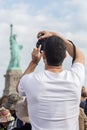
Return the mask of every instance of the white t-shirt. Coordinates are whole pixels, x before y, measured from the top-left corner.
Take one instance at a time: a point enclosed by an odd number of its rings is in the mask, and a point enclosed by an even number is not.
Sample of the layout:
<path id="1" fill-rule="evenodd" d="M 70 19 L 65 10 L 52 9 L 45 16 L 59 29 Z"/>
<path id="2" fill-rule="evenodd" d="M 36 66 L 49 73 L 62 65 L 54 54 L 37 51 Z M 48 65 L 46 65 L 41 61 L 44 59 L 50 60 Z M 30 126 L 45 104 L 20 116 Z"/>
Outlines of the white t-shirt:
<path id="1" fill-rule="evenodd" d="M 22 77 L 19 84 L 18 89 L 20 95 L 26 95 L 27 97 L 28 105 L 28 109 L 30 120 L 32 126 L 32 130 L 78 130 L 78 123 L 79 107 L 81 91 L 81 88 L 83 84 L 84 78 L 84 73 L 85 73 L 83 64 L 78 63 L 74 63 L 71 69 L 69 70 L 64 70 L 60 73 L 55 73 L 45 70 L 44 71 L 37 74 L 33 72 L 34 73 L 27 74 Z"/>

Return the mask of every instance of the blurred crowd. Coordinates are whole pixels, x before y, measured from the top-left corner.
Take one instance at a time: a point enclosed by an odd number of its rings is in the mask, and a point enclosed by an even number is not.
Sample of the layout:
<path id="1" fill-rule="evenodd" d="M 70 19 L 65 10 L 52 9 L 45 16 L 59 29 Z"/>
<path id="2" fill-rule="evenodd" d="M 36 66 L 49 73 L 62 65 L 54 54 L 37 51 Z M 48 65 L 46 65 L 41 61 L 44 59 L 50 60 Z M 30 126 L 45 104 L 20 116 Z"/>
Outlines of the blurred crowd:
<path id="1" fill-rule="evenodd" d="M 85 87 L 83 85 L 81 92 L 81 96 L 80 107 L 79 120 L 79 130 L 87 130 L 87 92 Z"/>
<path id="2" fill-rule="evenodd" d="M 1 97 L 0 102 L 0 130 L 31 130 L 31 126 L 29 122 L 29 117 L 27 108 L 27 104 L 26 97 L 21 97 L 16 93 L 11 93 L 10 95 Z"/>

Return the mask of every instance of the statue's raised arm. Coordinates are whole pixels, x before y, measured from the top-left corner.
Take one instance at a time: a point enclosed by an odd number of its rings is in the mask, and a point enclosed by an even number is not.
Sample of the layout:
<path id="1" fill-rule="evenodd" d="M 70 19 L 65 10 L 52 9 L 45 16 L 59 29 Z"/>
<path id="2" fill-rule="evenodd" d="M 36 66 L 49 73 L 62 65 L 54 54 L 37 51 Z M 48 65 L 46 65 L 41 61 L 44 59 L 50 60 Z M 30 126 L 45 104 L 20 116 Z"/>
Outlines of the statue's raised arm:
<path id="1" fill-rule="evenodd" d="M 20 51 L 23 47 L 23 46 L 18 44 L 16 40 L 16 36 L 17 35 L 13 34 L 13 26 L 11 23 L 10 28 L 11 28 L 10 39 L 10 49 L 11 55 L 9 64 L 8 69 L 9 70 L 16 69 L 20 69 L 20 58 L 21 60 L 20 55 Z"/>

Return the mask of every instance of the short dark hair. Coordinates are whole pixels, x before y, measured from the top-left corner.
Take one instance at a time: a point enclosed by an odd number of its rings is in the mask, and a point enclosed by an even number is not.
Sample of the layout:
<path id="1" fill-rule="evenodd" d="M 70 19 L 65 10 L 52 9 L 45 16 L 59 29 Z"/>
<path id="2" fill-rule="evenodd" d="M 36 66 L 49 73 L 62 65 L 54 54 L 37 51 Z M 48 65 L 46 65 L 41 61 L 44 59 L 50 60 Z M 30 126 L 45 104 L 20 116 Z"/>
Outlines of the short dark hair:
<path id="1" fill-rule="evenodd" d="M 82 92 L 81 95 L 81 97 L 85 97 L 83 98 L 87 97 L 87 93 L 86 92 Z"/>
<path id="2" fill-rule="evenodd" d="M 65 44 L 64 40 L 57 36 L 50 36 L 52 37 L 48 37 L 45 44 L 44 49 L 44 50 L 46 57 L 48 65 L 55 66 L 57 66 L 61 65 L 65 57 L 66 53 L 66 42 Z"/>

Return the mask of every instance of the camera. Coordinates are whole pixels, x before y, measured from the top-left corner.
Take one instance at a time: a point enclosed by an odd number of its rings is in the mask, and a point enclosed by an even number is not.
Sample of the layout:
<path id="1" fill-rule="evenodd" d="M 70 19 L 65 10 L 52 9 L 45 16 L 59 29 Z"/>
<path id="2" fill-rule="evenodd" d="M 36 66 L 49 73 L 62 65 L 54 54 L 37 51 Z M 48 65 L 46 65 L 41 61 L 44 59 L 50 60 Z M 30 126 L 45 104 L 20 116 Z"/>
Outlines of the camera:
<path id="1" fill-rule="evenodd" d="M 37 41 L 36 46 L 38 49 L 39 45 L 41 45 L 41 50 L 40 51 L 41 53 L 44 49 L 44 46 L 47 38 L 43 38 L 45 39 L 41 39 Z"/>
<path id="2" fill-rule="evenodd" d="M 36 46 L 38 49 L 39 45 L 41 45 L 41 50 L 40 51 L 41 53 L 44 49 L 44 46 L 47 38 L 43 38 L 45 39 L 41 39 L 37 41 Z M 44 35 L 44 33 L 40 34 L 39 33 L 38 39 L 39 37 Z"/>

